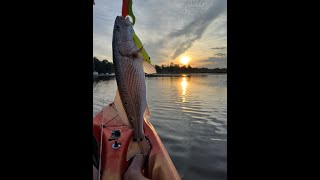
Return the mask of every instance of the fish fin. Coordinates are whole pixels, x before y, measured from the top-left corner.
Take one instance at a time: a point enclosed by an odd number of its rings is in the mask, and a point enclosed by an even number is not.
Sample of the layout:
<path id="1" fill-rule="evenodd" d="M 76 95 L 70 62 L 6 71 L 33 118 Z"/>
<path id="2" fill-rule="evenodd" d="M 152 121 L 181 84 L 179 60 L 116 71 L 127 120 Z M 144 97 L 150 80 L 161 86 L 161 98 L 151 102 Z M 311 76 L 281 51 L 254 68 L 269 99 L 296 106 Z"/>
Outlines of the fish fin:
<path id="1" fill-rule="evenodd" d="M 116 92 L 115 101 L 114 99 L 114 104 L 119 115 L 119 116 L 124 124 L 130 127 L 131 128 L 132 128 L 131 124 L 128 119 L 123 105 L 121 99 L 120 94 L 118 89 Z"/>
<path id="2" fill-rule="evenodd" d="M 151 148 L 151 144 L 149 140 L 145 137 L 144 139 L 143 137 L 143 141 L 138 141 L 134 142 L 132 137 L 128 146 L 126 157 L 126 161 L 130 160 L 133 157 L 138 154 L 148 155 L 150 152 Z"/>
<path id="3" fill-rule="evenodd" d="M 144 114 L 144 118 L 148 120 L 149 119 L 151 114 L 150 113 L 149 109 L 148 104 L 147 104 Z"/>
<path id="4" fill-rule="evenodd" d="M 152 67 L 154 66 L 145 61 L 143 61 L 143 64 L 144 72 L 148 74 L 154 74 L 158 72 L 156 70 L 155 67 Z"/>

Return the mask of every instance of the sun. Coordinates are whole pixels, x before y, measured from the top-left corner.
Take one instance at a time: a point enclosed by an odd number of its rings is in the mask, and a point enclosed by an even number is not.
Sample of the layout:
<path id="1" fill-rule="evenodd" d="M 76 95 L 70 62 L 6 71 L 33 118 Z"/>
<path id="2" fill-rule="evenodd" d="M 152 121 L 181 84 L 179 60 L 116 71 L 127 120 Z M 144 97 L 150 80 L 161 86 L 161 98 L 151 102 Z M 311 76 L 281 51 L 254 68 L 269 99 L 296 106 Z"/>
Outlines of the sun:
<path id="1" fill-rule="evenodd" d="M 180 61 L 183 65 L 187 65 L 190 60 L 191 59 L 187 56 L 182 56 L 184 57 L 181 57 Z"/>

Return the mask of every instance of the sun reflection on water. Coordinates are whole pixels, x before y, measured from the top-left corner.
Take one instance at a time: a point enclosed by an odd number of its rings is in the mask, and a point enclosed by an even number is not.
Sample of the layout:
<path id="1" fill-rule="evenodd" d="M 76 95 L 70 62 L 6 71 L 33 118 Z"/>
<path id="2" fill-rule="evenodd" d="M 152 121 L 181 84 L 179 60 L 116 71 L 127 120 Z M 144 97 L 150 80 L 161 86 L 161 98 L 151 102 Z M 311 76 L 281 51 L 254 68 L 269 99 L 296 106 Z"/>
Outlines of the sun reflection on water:
<path id="1" fill-rule="evenodd" d="M 188 84 L 186 77 L 183 77 L 181 82 L 182 92 L 182 102 L 186 102 L 186 92 Z"/>

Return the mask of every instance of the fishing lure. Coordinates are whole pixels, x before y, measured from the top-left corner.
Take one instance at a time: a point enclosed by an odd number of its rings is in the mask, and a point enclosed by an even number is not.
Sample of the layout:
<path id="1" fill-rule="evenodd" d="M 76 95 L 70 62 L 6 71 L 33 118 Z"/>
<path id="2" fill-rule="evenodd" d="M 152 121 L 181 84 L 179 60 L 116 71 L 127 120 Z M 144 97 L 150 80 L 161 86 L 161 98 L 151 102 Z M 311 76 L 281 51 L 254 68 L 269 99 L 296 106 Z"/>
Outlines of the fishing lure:
<path id="1" fill-rule="evenodd" d="M 130 16 L 131 16 L 133 22 L 132 23 L 133 26 L 135 23 L 135 17 L 132 10 L 132 0 L 123 0 L 122 12 L 122 16 L 125 17 L 129 15 Z M 135 32 L 132 33 L 134 41 L 138 48 L 139 50 L 141 47 L 143 48 L 141 52 L 142 56 L 143 56 L 144 60 L 150 64 L 151 64 L 150 56 L 148 54 L 145 49 L 144 49 L 140 39 L 138 37 L 135 33 Z"/>
<path id="2" fill-rule="evenodd" d="M 131 17 L 133 21 L 134 22 L 132 22 L 134 26 L 135 22 L 135 17 L 132 10 L 132 0 L 123 0 L 122 12 L 122 16 L 125 17 L 128 15 L 131 16 Z"/>

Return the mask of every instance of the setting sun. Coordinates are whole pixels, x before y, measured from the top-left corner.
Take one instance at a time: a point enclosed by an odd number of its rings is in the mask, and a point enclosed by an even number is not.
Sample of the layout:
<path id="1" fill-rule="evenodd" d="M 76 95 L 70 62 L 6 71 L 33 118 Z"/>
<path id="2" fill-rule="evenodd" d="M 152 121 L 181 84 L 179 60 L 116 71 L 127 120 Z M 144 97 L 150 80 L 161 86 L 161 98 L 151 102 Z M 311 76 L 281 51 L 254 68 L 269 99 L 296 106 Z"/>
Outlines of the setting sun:
<path id="1" fill-rule="evenodd" d="M 190 60 L 191 59 L 187 56 L 183 56 L 180 60 L 180 61 L 183 65 L 187 65 Z"/>

